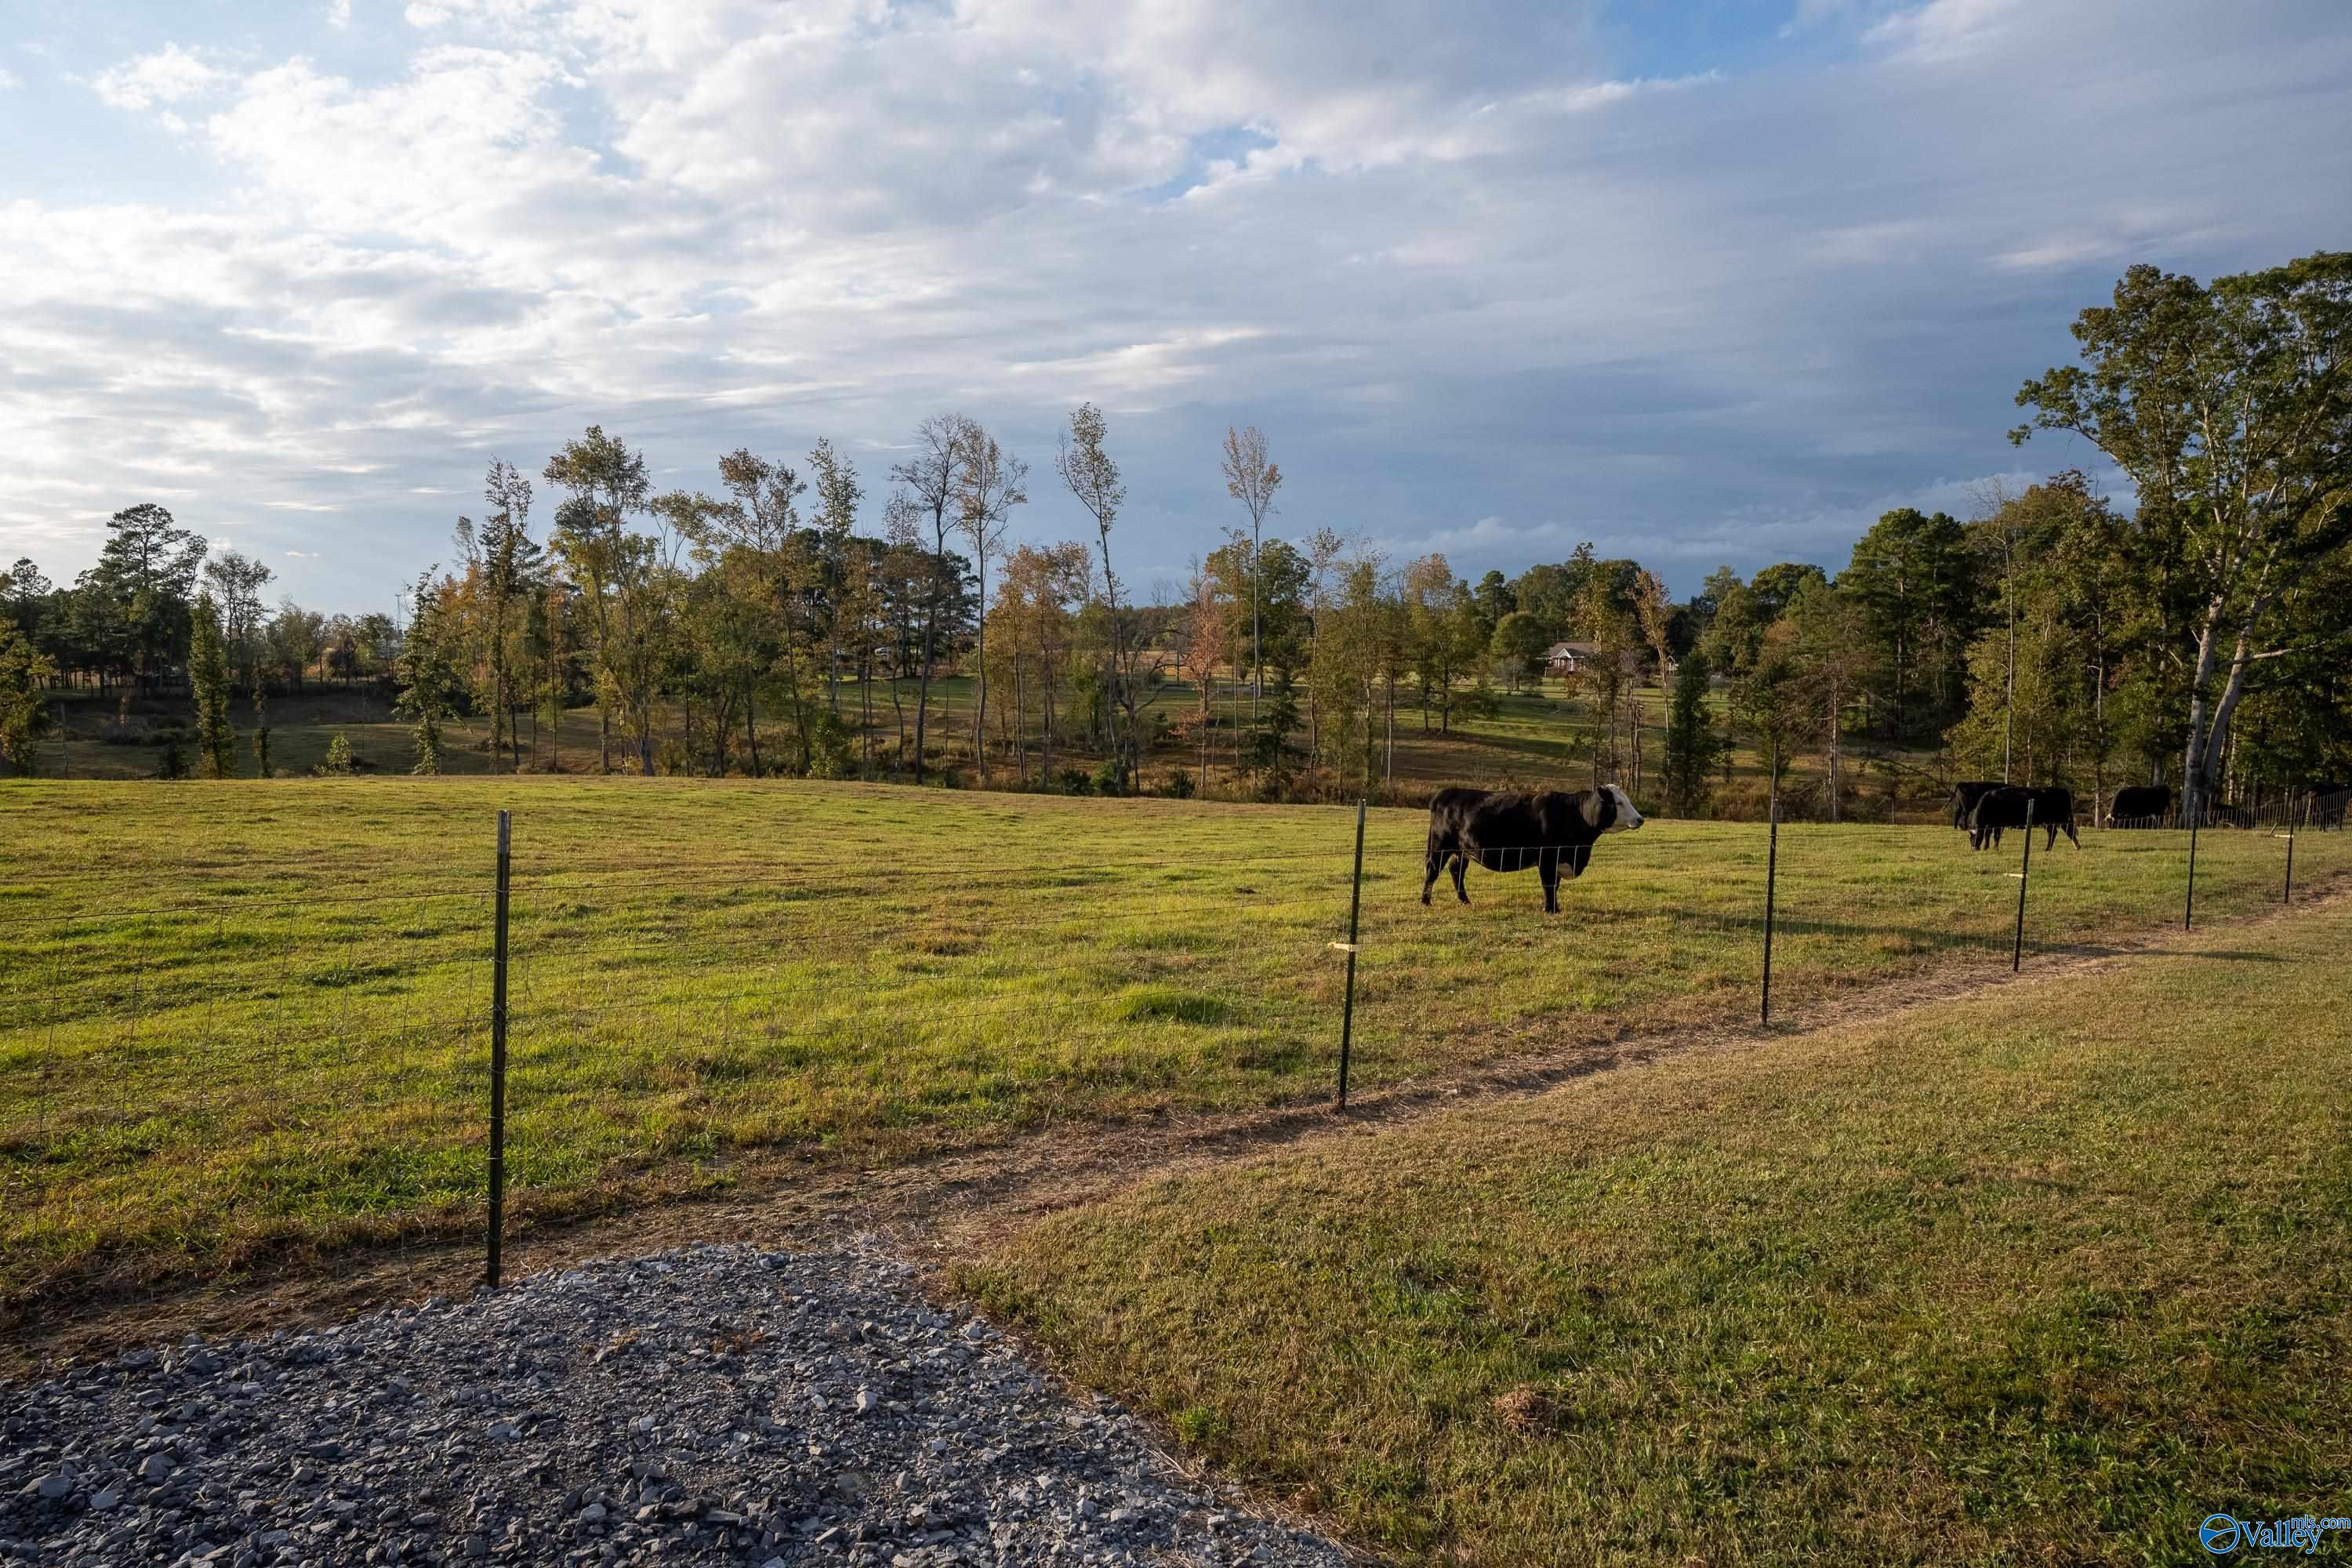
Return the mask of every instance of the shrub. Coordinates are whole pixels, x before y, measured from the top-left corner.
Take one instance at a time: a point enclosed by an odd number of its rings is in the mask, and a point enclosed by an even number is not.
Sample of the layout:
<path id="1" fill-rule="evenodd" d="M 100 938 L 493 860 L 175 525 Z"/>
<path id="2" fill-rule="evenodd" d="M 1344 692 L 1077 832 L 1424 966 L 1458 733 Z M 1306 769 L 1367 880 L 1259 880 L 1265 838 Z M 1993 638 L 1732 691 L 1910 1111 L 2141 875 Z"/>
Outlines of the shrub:
<path id="1" fill-rule="evenodd" d="M 1457 693 L 1454 698 L 1454 711 L 1461 717 L 1477 720 L 1494 719 L 1500 712 L 1500 701 L 1483 672 L 1470 689 Z"/>
<path id="2" fill-rule="evenodd" d="M 1123 784 L 1122 769 L 1115 759 L 1106 761 L 1097 767 L 1092 778 L 1093 792 L 1105 796 L 1117 796 L 1122 793 Z"/>
<path id="3" fill-rule="evenodd" d="M 859 767 L 853 745 L 853 737 L 844 720 L 827 710 L 818 710 L 810 720 L 808 738 L 810 757 L 808 777 L 825 780 L 845 780 L 858 777 Z M 942 769 L 942 781 L 948 788 L 959 786 L 946 782 L 946 770 Z"/>
<path id="4" fill-rule="evenodd" d="M 355 771 L 351 746 L 345 734 L 339 732 L 332 737 L 326 750 L 324 761 L 313 770 L 320 776 L 349 776 Z"/>

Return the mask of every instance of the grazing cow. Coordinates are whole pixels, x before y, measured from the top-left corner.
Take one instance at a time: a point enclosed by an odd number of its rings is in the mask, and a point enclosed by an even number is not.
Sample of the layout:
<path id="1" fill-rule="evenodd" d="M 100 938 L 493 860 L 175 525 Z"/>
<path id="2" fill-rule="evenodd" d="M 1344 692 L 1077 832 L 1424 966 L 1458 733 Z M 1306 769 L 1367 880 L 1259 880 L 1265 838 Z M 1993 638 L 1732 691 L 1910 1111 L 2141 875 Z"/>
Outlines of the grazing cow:
<path id="1" fill-rule="evenodd" d="M 1989 842 L 1997 847 L 2006 827 L 2024 828 L 2030 826 L 2047 830 L 2045 848 L 2053 848 L 2056 836 L 2063 831 L 2078 850 L 2081 846 L 2074 817 L 2074 798 L 2070 790 L 2057 786 L 2036 788 L 2004 786 L 1981 796 L 1969 818 L 1971 848 L 1981 850 Z"/>
<path id="2" fill-rule="evenodd" d="M 2170 785 L 2127 786 L 2117 790 L 2112 801 L 2108 819 L 2110 827 L 2157 824 L 2169 816 L 2172 805 L 2172 791 Z"/>
<path id="3" fill-rule="evenodd" d="M 2002 781 L 1969 781 L 1956 784 L 1952 795 L 1952 826 L 1957 829 L 1967 826 L 1977 804 L 1985 795 L 2006 786 Z"/>
<path id="4" fill-rule="evenodd" d="M 1571 879 L 1580 875 L 1589 861 L 1591 846 L 1601 834 L 1638 829 L 1644 821 L 1622 789 L 1612 784 L 1591 791 L 1528 793 L 1448 787 L 1433 797 L 1422 901 L 1427 905 L 1440 871 L 1449 867 L 1459 900 L 1466 904 L 1465 864 L 1473 859 L 1490 871 L 1538 870 L 1548 912 L 1559 912 L 1557 887 L 1563 864 Z"/>

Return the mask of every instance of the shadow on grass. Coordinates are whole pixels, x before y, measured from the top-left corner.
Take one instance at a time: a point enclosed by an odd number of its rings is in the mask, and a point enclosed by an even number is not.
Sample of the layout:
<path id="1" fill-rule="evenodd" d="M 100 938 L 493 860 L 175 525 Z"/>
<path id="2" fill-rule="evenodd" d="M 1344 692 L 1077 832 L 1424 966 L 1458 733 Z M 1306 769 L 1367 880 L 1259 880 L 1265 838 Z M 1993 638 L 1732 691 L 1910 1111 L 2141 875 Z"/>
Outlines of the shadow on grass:
<path id="1" fill-rule="evenodd" d="M 2005 924 L 1972 933 L 1896 924 L 1868 924 L 1851 921 L 1779 916 L 1773 921 L 1776 937 L 1823 936 L 1850 939 L 1899 939 L 1923 952 L 1976 951 L 2011 943 L 2011 929 Z M 2187 956 L 2270 963 L 2287 962 L 2277 955 L 2232 950 L 2182 953 L 2087 939 L 2037 937 L 2029 931 L 2022 944 L 2025 952 L 2084 957 L 2133 957 Z M 1691 928 L 1716 934 L 1762 934 L 1762 915 L 1728 916 L 1712 912 L 1669 909 L 1636 918 L 1666 921 L 1677 929 Z M 2135 934 L 2143 941 L 2167 933 L 2165 924 L 2150 924 Z"/>

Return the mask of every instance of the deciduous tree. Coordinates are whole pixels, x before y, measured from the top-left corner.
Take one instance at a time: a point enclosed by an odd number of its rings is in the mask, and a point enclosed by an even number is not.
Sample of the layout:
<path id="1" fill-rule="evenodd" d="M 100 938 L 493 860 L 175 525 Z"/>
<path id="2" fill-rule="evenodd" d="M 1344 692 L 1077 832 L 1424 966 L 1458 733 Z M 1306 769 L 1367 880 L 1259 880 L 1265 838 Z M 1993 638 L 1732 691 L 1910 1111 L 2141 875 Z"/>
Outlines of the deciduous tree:
<path id="1" fill-rule="evenodd" d="M 987 563 L 1001 552 L 1012 508 L 1027 503 L 1025 462 L 1003 451 L 998 442 L 974 421 L 963 420 L 959 438 L 962 452 L 959 463 L 956 526 L 971 545 L 980 603 L 987 604 Z M 987 707 L 986 618 L 982 616 L 978 624 L 978 678 L 973 731 L 976 763 L 983 788 L 989 779 L 985 729 Z"/>
<path id="2" fill-rule="evenodd" d="M 915 733 L 915 783 L 923 783 L 929 690 L 938 647 L 938 633 L 948 574 L 946 539 L 959 507 L 964 416 L 951 413 L 926 417 L 914 430 L 913 455 L 892 467 L 892 479 L 904 489 L 898 514 L 902 521 L 924 520 L 929 527 L 934 569 L 929 580 L 923 617 L 920 679 Z"/>
<path id="3" fill-rule="evenodd" d="M 1263 655 L 1261 602 L 1256 593 L 1260 578 L 1255 567 L 1265 519 L 1275 511 L 1274 498 L 1283 480 L 1279 468 L 1271 459 L 1267 439 L 1255 426 L 1238 431 L 1229 426 L 1221 452 L 1221 471 L 1231 497 L 1241 502 L 1250 521 L 1252 605 L 1252 637 L 1253 723 L 1258 719 L 1263 689 Z"/>
<path id="4" fill-rule="evenodd" d="M 2179 606 L 2174 646 L 2186 671 L 2187 730 L 2182 765 L 2184 806 L 2194 813 L 2210 799 L 2232 718 L 2262 664 L 2287 656 L 2299 639 L 2279 611 L 2294 586 L 2352 537 L 2352 252 L 2319 252 L 2276 268 L 2217 279 L 2210 289 L 2150 265 L 2134 266 L 2117 284 L 2110 305 L 2084 310 L 2074 325 L 2083 363 L 2054 368 L 2023 384 L 2016 401 L 2034 413 L 2011 435 L 2021 444 L 2038 429 L 2064 429 L 2088 439 L 2129 476 L 2137 491 L 2137 526 L 2157 536 L 2179 572 L 2168 589 Z"/>
<path id="5" fill-rule="evenodd" d="M 58 679 L 58 665 L 41 652 L 9 621 L 0 620 L 0 759 L 20 773 L 30 774 L 34 769 L 35 747 L 51 721 L 44 690 Z"/>
<path id="6" fill-rule="evenodd" d="M 1121 787 L 1132 787 L 1139 752 L 1139 699 L 1137 662 L 1129 651 L 1130 638 L 1118 606 L 1119 582 L 1112 564 L 1108 539 L 1127 493 L 1118 465 L 1107 450 L 1107 421 L 1096 406 L 1087 401 L 1071 413 L 1068 427 L 1060 437 L 1055 462 L 1056 473 L 1097 525 L 1103 571 L 1102 589 L 1110 640 L 1110 699 L 1113 709 L 1125 713 L 1129 726 L 1123 747 L 1114 742 Z"/>
<path id="7" fill-rule="evenodd" d="M 637 721 L 640 772 L 652 772 L 650 693 L 641 684 L 650 672 L 647 658 L 653 552 L 647 542 L 629 530 L 626 519 L 646 510 L 651 492 L 645 458 L 593 425 L 549 459 L 543 477 L 570 494 L 556 514 L 553 540 L 556 551 L 587 598 L 597 680 L 600 770 L 611 772 L 611 713 L 616 704 Z"/>

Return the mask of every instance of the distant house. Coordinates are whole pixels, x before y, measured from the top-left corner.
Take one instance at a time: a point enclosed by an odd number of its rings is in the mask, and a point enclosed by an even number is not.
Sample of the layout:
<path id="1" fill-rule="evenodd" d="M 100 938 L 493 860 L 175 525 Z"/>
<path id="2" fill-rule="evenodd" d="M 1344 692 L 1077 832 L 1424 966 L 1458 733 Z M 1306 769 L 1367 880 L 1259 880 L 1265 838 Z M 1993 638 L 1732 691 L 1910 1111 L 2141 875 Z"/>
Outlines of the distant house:
<path id="1" fill-rule="evenodd" d="M 1546 656 L 1546 672 L 1549 676 L 1564 678 L 1575 676 L 1584 662 L 1590 660 L 1599 651 L 1591 642 L 1561 641 L 1551 646 Z"/>
<path id="2" fill-rule="evenodd" d="M 1601 654 L 1598 646 L 1588 641 L 1562 641 L 1555 643 L 1547 652 L 1545 665 L 1547 676 L 1571 679 Z M 1645 650 L 1633 649 L 1622 655 L 1624 671 L 1638 678 L 1648 669 L 1649 660 Z M 1664 673 L 1669 679 L 1674 673 L 1674 662 L 1670 659 Z"/>

